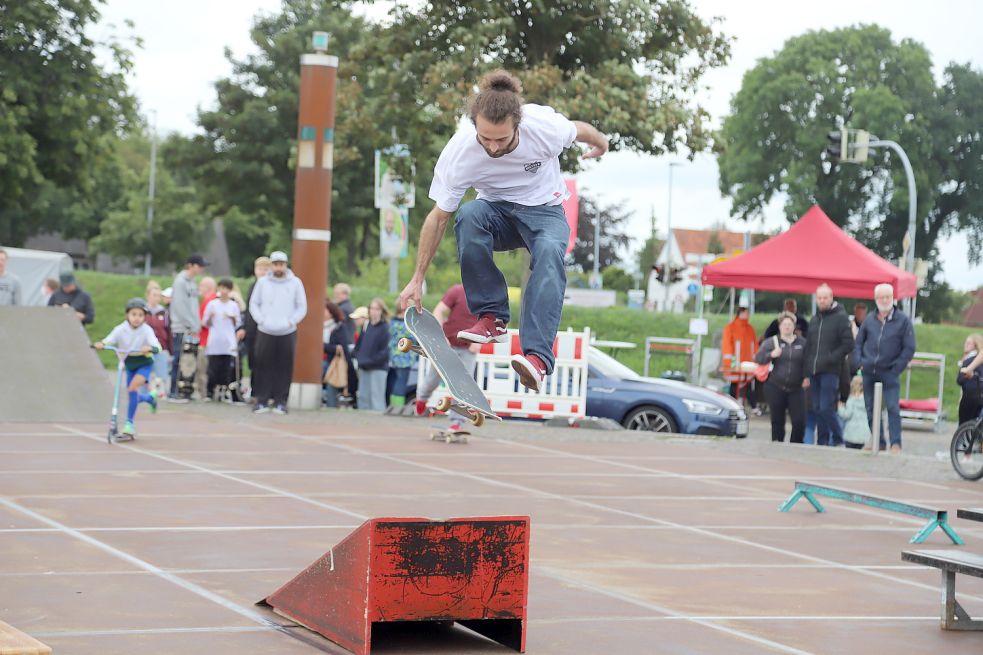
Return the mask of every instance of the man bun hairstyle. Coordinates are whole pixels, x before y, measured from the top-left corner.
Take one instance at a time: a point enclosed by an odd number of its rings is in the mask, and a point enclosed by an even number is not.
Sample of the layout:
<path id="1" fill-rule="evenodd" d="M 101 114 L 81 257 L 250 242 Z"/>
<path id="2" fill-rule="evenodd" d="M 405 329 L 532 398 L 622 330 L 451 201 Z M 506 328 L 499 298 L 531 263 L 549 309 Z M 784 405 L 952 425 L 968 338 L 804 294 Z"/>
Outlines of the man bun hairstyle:
<path id="1" fill-rule="evenodd" d="M 503 123 L 511 117 L 515 126 L 519 125 L 522 115 L 521 108 L 524 103 L 522 96 L 522 85 L 518 78 L 505 70 L 499 69 L 483 76 L 479 82 L 479 92 L 471 97 L 468 103 L 468 112 L 473 124 L 479 115 L 495 125 Z"/>

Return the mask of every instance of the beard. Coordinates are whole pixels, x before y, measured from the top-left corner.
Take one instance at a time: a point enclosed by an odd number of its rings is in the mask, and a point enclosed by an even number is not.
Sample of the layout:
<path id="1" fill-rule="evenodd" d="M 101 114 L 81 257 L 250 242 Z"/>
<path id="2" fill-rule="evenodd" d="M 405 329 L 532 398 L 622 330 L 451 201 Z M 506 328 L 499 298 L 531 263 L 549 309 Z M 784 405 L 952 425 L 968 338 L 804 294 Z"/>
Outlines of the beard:
<path id="1" fill-rule="evenodd" d="M 877 300 L 876 305 L 878 309 L 881 313 L 888 313 L 893 306 L 893 301 L 887 301 L 883 303 Z"/>

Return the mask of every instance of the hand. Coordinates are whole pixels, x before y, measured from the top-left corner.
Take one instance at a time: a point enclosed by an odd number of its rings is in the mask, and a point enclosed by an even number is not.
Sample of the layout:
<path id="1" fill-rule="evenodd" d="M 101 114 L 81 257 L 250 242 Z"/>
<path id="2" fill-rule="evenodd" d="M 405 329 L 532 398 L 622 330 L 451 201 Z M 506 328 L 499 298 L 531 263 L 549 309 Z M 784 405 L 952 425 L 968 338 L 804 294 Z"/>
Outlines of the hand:
<path id="1" fill-rule="evenodd" d="M 75 312 L 77 317 L 80 321 L 84 321 L 86 317 L 86 315 L 84 313 L 80 312 Z"/>
<path id="2" fill-rule="evenodd" d="M 152 347 L 148 345 L 146 345 L 141 348 L 141 352 L 145 355 L 150 354 L 152 351 Z"/>
<path id="3" fill-rule="evenodd" d="M 418 312 L 422 312 L 422 282 L 418 280 L 414 277 L 406 286 L 399 296 L 398 303 L 401 308 L 407 308 L 412 304 L 415 306 Z"/>
<path id="4" fill-rule="evenodd" d="M 609 145 L 607 137 L 603 137 L 603 141 L 601 142 L 590 144 L 593 147 L 581 157 L 584 159 L 597 158 L 608 152 Z"/>
<path id="5" fill-rule="evenodd" d="M 811 383 L 809 378 L 807 377 L 803 379 L 802 386 L 803 389 L 807 389 L 809 388 Z"/>
<path id="6" fill-rule="evenodd" d="M 770 355 L 773 359 L 777 358 L 781 356 L 781 347 L 777 347 L 772 350 Z"/>
<path id="7" fill-rule="evenodd" d="M 104 344 L 102 341 L 98 341 L 93 344 L 94 348 L 98 350 L 103 350 L 104 348 Z"/>
<path id="8" fill-rule="evenodd" d="M 966 367 L 961 367 L 959 371 L 961 375 L 962 375 L 967 378 L 971 378 L 974 372 L 970 370 Z"/>
<path id="9" fill-rule="evenodd" d="M 246 334 L 244 329 L 240 329 L 236 331 L 236 336 L 237 340 L 241 341 L 244 340 Z"/>

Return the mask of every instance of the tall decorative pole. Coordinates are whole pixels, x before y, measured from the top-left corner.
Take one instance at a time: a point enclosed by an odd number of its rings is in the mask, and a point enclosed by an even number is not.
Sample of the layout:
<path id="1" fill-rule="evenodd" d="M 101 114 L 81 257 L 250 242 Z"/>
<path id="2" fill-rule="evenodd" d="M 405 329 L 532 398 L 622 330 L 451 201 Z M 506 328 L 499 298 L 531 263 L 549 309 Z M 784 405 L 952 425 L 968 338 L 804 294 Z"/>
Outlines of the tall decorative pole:
<path id="1" fill-rule="evenodd" d="M 295 408 L 317 409 L 321 402 L 321 378 L 323 310 L 328 278 L 328 258 L 330 238 L 330 220 L 335 112 L 335 92 L 338 57 L 325 54 L 330 36 L 324 32 L 314 32 L 312 42 L 315 53 L 301 55 L 301 62 L 292 251 L 293 272 L 300 277 L 305 287 L 308 311 L 298 327 L 297 343 L 290 395 L 290 405 Z"/>

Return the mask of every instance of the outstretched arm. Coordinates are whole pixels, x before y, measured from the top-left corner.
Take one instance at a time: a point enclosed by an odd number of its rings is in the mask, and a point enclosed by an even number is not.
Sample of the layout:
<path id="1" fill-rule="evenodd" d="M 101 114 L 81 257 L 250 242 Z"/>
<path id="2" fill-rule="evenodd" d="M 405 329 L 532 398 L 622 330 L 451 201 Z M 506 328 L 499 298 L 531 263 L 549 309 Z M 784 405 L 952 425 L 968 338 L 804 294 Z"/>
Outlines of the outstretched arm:
<path id="1" fill-rule="evenodd" d="M 434 257 L 452 214 L 435 206 L 428 215 L 421 229 L 417 258 L 416 269 L 412 278 L 399 296 L 399 303 L 401 307 L 407 307 L 411 304 L 415 305 L 418 311 L 422 311 L 422 285 L 431 262 Z"/>
<path id="2" fill-rule="evenodd" d="M 585 159 L 598 157 L 604 154 L 608 151 L 608 137 L 589 124 L 581 121 L 573 121 L 577 131 L 576 137 L 576 141 L 588 144 L 593 147 L 582 157 Z"/>

